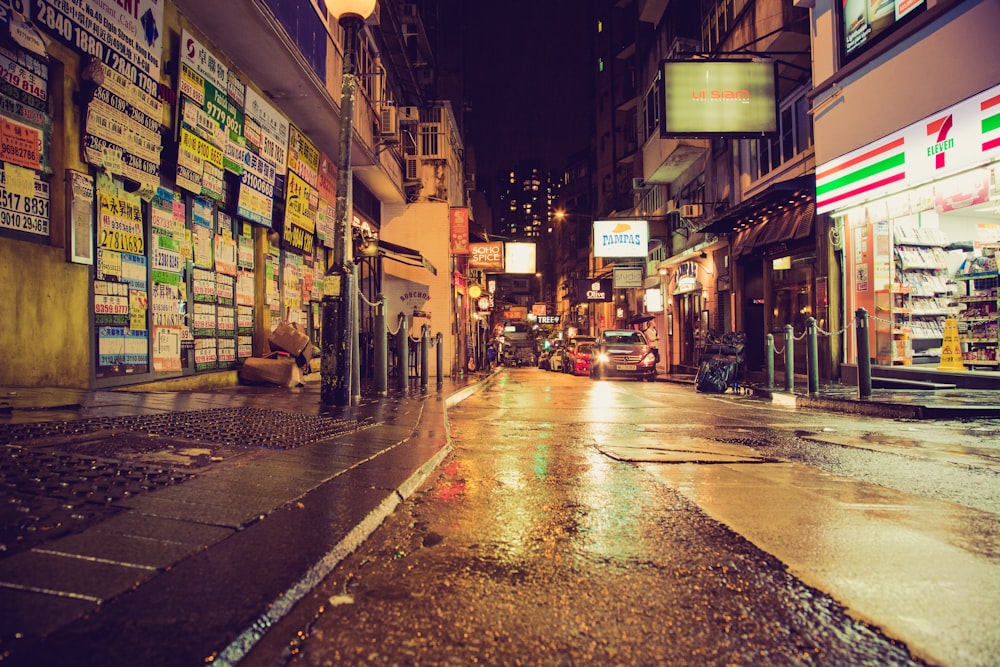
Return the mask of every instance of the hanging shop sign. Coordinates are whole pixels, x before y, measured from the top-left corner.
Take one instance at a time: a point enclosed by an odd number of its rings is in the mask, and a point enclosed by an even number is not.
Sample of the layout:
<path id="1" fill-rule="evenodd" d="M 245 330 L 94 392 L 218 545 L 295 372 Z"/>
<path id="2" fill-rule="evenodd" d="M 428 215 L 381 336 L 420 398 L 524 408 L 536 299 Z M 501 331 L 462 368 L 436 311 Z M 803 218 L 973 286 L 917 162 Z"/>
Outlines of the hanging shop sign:
<path id="1" fill-rule="evenodd" d="M 643 281 L 643 269 L 640 267 L 615 267 L 613 270 L 613 285 L 615 289 L 641 288 Z"/>
<path id="2" fill-rule="evenodd" d="M 608 302 L 612 301 L 613 287 L 613 281 L 609 278 L 604 279 L 579 279 L 577 282 L 577 293 L 578 301 L 585 302 Z"/>
<path id="3" fill-rule="evenodd" d="M 474 242 L 469 244 L 469 269 L 479 269 L 494 270 L 500 273 L 504 268 L 504 242 L 496 241 L 490 242 Z"/>
<path id="4" fill-rule="evenodd" d="M 595 257 L 646 257 L 647 253 L 649 235 L 648 224 L 647 220 L 598 220 L 593 223 L 593 241 Z"/>
<path id="5" fill-rule="evenodd" d="M 776 62 L 762 62 L 731 60 L 688 60 L 684 61 L 664 61 L 661 68 L 664 108 L 661 137 L 697 136 L 702 137 L 757 137 L 773 135 L 777 132 Z"/>
<path id="6" fill-rule="evenodd" d="M 817 167 L 817 212 L 821 213 L 853 206 L 938 180 L 1000 159 L 1000 84 L 951 107 L 927 117 L 901 130 Z"/>
<path id="7" fill-rule="evenodd" d="M 468 255 L 470 251 L 469 242 L 469 209 L 466 207 L 453 207 L 449 209 L 450 218 L 451 240 L 451 251 L 453 255 Z"/>
<path id="8" fill-rule="evenodd" d="M 675 273 L 676 285 L 673 294 L 678 295 L 700 291 L 704 288 L 697 278 L 698 270 L 698 263 L 689 261 L 679 265 Z"/>

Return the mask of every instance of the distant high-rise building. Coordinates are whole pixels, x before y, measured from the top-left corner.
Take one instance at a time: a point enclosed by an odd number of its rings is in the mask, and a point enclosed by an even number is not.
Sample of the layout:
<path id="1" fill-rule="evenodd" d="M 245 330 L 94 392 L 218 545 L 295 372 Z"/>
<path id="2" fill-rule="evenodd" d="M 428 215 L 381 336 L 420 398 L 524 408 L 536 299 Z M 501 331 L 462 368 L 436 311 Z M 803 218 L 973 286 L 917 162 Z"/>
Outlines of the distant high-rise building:
<path id="1" fill-rule="evenodd" d="M 537 164 L 523 161 L 506 173 L 498 191 L 495 228 L 503 235 L 515 239 L 543 239 L 551 229 L 551 222 L 558 183 L 549 171 L 543 169 Z"/>

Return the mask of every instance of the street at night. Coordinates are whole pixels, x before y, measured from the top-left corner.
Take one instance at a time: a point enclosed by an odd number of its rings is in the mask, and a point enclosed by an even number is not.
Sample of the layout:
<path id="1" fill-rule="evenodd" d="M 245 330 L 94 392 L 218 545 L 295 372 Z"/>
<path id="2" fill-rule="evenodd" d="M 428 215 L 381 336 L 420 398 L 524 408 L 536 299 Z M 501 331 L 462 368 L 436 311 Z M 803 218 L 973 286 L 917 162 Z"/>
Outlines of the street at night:
<path id="1" fill-rule="evenodd" d="M 452 452 L 417 492 L 260 642 L 241 665 L 389 664 L 658 665 L 672 664 L 990 665 L 1000 653 L 1000 636 L 992 619 L 999 596 L 1000 487 L 996 422 L 915 422 L 790 409 L 749 396 L 698 394 L 691 385 L 602 381 L 527 368 L 506 370 L 448 412 Z"/>

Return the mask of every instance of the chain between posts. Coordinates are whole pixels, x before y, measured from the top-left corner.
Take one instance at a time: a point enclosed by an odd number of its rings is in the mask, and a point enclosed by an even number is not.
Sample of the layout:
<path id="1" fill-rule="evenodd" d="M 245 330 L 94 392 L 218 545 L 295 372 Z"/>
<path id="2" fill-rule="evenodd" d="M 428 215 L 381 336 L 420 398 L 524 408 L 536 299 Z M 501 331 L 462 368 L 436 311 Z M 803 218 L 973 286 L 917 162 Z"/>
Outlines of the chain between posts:
<path id="1" fill-rule="evenodd" d="M 793 328 L 790 324 L 785 326 L 784 337 L 786 344 L 780 347 L 775 344 L 775 338 L 774 334 L 768 334 L 766 342 L 767 352 L 767 387 L 774 387 L 774 368 L 773 361 L 775 353 L 786 357 L 786 390 L 792 392 L 794 387 L 794 377 L 792 367 L 792 347 L 794 342 L 806 339 L 808 347 L 808 374 L 810 393 L 818 393 L 818 356 L 816 346 L 816 337 L 823 335 L 829 337 L 842 335 L 857 326 L 856 319 L 850 319 L 840 330 L 833 332 L 827 331 L 818 326 L 815 318 L 809 317 L 806 328 L 800 334 L 796 335 Z"/>

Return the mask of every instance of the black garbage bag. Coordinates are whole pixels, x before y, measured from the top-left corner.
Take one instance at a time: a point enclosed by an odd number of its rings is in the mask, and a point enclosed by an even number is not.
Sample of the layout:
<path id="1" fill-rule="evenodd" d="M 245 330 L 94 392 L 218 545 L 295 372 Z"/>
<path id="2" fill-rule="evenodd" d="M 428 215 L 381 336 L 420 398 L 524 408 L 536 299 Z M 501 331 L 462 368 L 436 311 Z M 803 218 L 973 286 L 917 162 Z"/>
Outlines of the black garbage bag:
<path id="1" fill-rule="evenodd" d="M 738 361 L 729 359 L 713 359 L 702 361 L 695 382 L 697 391 L 705 393 L 724 393 L 738 373 Z"/>

